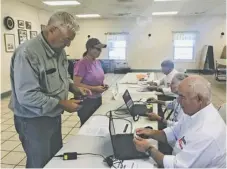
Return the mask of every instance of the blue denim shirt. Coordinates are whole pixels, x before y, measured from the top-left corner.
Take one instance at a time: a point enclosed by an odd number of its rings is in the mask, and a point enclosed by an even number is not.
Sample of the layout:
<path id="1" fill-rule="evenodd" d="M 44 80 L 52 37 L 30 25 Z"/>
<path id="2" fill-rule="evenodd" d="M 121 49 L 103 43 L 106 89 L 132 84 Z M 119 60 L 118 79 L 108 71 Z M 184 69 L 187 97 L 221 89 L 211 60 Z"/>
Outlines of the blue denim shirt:
<path id="1" fill-rule="evenodd" d="M 71 81 L 67 70 L 68 66 L 68 63 L 66 58 L 66 54 L 64 50 L 58 53 L 54 52 L 41 34 L 40 34 L 35 38 L 28 41 L 18 47 L 15 51 L 12 57 L 10 70 L 10 74 L 12 91 L 11 101 L 9 106 L 17 116 L 31 118 L 35 117 L 44 116 L 54 117 L 59 115 L 63 113 L 63 109 L 58 105 L 59 100 L 64 100 L 68 98 L 69 84 Z"/>

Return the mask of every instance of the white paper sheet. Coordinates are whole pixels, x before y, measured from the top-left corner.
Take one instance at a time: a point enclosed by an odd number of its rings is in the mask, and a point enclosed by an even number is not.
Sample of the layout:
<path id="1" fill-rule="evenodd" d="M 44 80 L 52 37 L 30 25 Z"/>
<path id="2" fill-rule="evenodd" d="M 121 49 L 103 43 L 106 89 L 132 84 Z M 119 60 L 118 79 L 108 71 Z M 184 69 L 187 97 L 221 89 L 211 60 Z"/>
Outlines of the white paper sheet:
<path id="1" fill-rule="evenodd" d="M 94 127 L 96 128 L 90 127 L 85 127 L 83 128 L 79 131 L 78 135 L 94 136 L 101 137 L 105 137 L 109 135 L 109 131 L 107 127 Z"/>
<path id="2" fill-rule="evenodd" d="M 156 168 L 153 164 L 153 159 L 152 162 L 149 158 L 148 160 L 125 160 L 122 164 L 122 165 L 115 164 L 115 166 L 116 168 L 121 169 L 129 169 L 127 168 L 131 169 L 146 168 Z M 113 169 L 115 167 L 110 167 Z"/>
<path id="3" fill-rule="evenodd" d="M 88 124 L 84 125 L 80 130 L 78 133 L 78 135 L 95 136 L 100 137 L 104 137 L 108 135 L 109 135 L 109 130 L 108 125 L 109 127 L 109 121 L 107 117 L 103 116 L 93 116 L 93 118 L 92 116 L 90 120 L 89 118 Z"/>
<path id="4" fill-rule="evenodd" d="M 149 88 L 148 90 L 147 87 L 141 87 L 136 90 L 139 92 L 149 92 Z"/>
<path id="5" fill-rule="evenodd" d="M 129 85 L 128 88 L 140 88 L 140 86 L 138 85 Z"/>

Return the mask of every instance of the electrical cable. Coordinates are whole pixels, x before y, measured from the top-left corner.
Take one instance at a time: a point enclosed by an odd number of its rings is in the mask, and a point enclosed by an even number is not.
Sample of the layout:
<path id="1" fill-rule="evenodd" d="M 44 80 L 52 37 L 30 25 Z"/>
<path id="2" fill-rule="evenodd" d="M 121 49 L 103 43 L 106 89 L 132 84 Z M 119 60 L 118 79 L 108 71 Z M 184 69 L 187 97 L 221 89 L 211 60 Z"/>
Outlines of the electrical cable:
<path id="1" fill-rule="evenodd" d="M 126 104 L 122 104 L 122 105 L 118 107 L 118 108 L 114 110 L 109 110 L 108 113 L 107 111 L 105 115 L 101 114 L 96 114 L 92 116 L 105 116 L 109 118 L 109 113 L 112 112 L 115 114 L 117 114 L 112 116 L 114 118 L 112 119 L 117 119 L 124 120 L 130 123 L 131 131 L 132 134 L 133 130 L 133 126 L 131 121 L 125 118 L 131 117 L 131 115 L 124 117 L 121 116 L 122 115 L 126 115 L 129 113 L 115 113 L 121 109 L 119 108 L 121 108 Z M 139 116 L 134 116 L 133 119 L 134 121 L 138 121 L 139 120 Z M 147 103 L 140 101 L 143 99 L 141 99 L 137 101 L 133 101 L 136 102 L 141 102 L 145 104 Z M 119 115 L 119 116 L 115 116 L 118 115 Z"/>
<path id="2" fill-rule="evenodd" d="M 78 156 L 87 155 L 91 155 L 98 156 L 103 158 L 103 162 L 106 162 L 107 163 L 109 167 L 119 168 L 123 168 L 123 161 L 121 160 L 115 159 L 113 155 L 106 157 L 102 156 L 104 155 L 93 153 L 85 153 L 69 152 L 65 152 L 67 153 L 62 153 L 64 154 L 53 156 L 56 157 L 62 157 L 64 161 L 65 160 L 76 160 Z"/>
<path id="3" fill-rule="evenodd" d="M 78 155 L 90 155 L 99 156 L 103 158 L 104 159 L 106 158 L 104 156 L 100 154 L 90 153 L 78 153 Z"/>
<path id="4" fill-rule="evenodd" d="M 90 155 L 102 157 L 105 161 L 106 158 L 102 155 L 101 154 L 89 153 L 84 153 L 70 152 L 65 152 L 67 153 L 62 153 L 64 154 L 53 156 L 56 157 L 63 157 L 63 160 L 76 160 L 78 156 L 86 155 Z"/>

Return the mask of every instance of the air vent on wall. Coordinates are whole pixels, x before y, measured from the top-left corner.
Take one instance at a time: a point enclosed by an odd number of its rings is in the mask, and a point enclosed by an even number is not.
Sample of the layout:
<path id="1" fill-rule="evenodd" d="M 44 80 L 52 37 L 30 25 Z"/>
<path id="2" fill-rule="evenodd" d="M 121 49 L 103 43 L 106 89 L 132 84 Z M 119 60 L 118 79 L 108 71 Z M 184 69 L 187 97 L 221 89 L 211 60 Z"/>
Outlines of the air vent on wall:
<path id="1" fill-rule="evenodd" d="M 133 2 L 133 0 L 117 0 L 118 2 L 123 3 Z"/>
<path id="2" fill-rule="evenodd" d="M 125 16 L 128 16 L 132 13 L 118 13 L 113 15 L 121 17 Z"/>
<path id="3" fill-rule="evenodd" d="M 200 15 L 205 13 L 205 11 L 203 12 L 196 12 L 190 14 L 192 15 Z"/>

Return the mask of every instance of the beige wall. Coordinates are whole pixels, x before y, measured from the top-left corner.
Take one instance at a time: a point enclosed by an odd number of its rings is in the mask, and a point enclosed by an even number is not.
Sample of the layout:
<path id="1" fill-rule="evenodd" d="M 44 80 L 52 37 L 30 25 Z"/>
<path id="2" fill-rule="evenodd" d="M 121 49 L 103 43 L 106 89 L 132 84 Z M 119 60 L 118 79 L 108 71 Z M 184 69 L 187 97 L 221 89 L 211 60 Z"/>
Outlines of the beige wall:
<path id="1" fill-rule="evenodd" d="M 70 48 L 67 49 L 67 53 L 70 54 L 71 58 L 80 58 L 85 50 L 85 44 L 87 39 L 87 35 L 99 38 L 101 41 L 106 42 L 106 32 L 119 32 L 126 31 L 130 33 L 127 51 L 127 59 L 130 66 L 134 69 L 159 69 L 161 61 L 166 58 L 173 58 L 172 37 L 172 31 L 199 31 L 198 38 L 196 49 L 196 61 L 192 62 L 176 62 L 176 68 L 197 69 L 198 67 L 198 61 L 200 58 L 201 51 L 204 45 L 214 45 L 214 57 L 220 57 L 223 48 L 225 44 L 225 35 L 222 39 L 220 36 L 221 32 L 225 32 L 225 17 L 223 16 L 209 17 L 205 16 L 201 17 L 193 17 L 153 17 L 153 19 L 149 21 L 144 20 L 138 23 L 138 20 L 127 19 L 123 20 L 83 20 L 79 21 L 81 29 L 75 39 L 72 43 Z M 104 50 L 100 58 L 108 58 L 107 51 Z M 151 38 L 148 38 L 148 33 L 152 34 Z"/>
<path id="2" fill-rule="evenodd" d="M 17 0 L 3 0 L 1 4 L 1 18 L 2 22 L 5 16 L 10 16 L 14 19 L 15 23 L 15 27 L 14 29 L 10 31 L 5 28 L 3 24 L 1 24 L 1 30 L 2 28 L 1 35 L 2 40 L 1 43 L 2 43 L 1 48 L 2 46 L 1 55 L 1 93 L 5 92 L 10 90 L 10 65 L 11 57 L 13 53 L 6 53 L 5 50 L 4 33 L 8 33 L 16 35 L 15 36 L 15 43 L 17 47 L 19 43 L 18 40 L 18 35 L 17 31 L 18 29 L 17 20 L 20 19 L 18 20 L 30 21 L 32 24 L 32 31 L 36 31 L 40 32 L 40 25 L 42 24 L 46 24 L 50 14 L 44 11 L 39 10 L 35 8 L 16 1 Z M 30 34 L 29 30 L 27 30 L 28 38 L 30 38 Z"/>
<path id="3" fill-rule="evenodd" d="M 0 40 L 0 47 L 1 47 L 1 51 L 2 51 L 2 41 Z M 0 65 L 0 70 L 2 70 L 2 64 Z M 3 82 L 1 82 L 0 87 L 2 89 L 2 84 Z M 2 9 L 1 7 L 2 7 L 2 4 L 0 3 L 0 9 Z M 3 18 L 1 17 L 3 15 L 0 13 L 0 18 Z M 2 28 L 0 27 L 0 32 L 2 32 Z M 2 39 L 2 34 L 1 34 L 1 39 Z M 2 73 L 1 73 L 1 75 L 0 75 L 2 77 Z M 2 55 L 1 55 L 1 58 L 2 58 Z M 2 78 L 1 78 L 1 81 L 2 81 Z M 2 59 L 0 59 L 1 61 Z M 1 62 L 2 63 L 2 61 Z M 2 71 L 1 72 L 2 72 Z"/>
<path id="4" fill-rule="evenodd" d="M 203 45 L 214 45 L 214 53 L 215 57 L 219 57 L 221 55 L 222 49 L 225 44 L 225 40 L 226 34 L 222 39 L 219 34 L 224 31 L 225 32 L 225 16 L 207 17 L 155 17 L 151 20 L 146 20 L 126 19 L 122 20 L 116 19 L 109 20 L 105 19 L 93 20 L 79 20 L 80 26 L 81 28 L 76 37 L 69 48 L 66 49 L 67 53 L 70 54 L 71 58 L 80 58 L 85 50 L 85 45 L 88 35 L 99 38 L 102 42 L 106 42 L 106 32 L 120 32 L 125 31 L 130 33 L 127 51 L 127 60 L 132 69 L 159 69 L 161 60 L 167 57 L 172 58 L 172 31 L 199 31 L 199 40 L 197 41 L 196 52 L 196 61 L 198 61 Z M 15 34 L 15 38 L 16 46 L 18 46 L 17 19 L 33 22 L 32 23 L 32 30 L 40 32 L 40 25 L 46 23 L 50 15 L 50 13 L 35 8 L 16 1 L 17 0 L 3 0 L 1 6 L 2 21 L 5 16 L 10 16 L 14 18 L 15 22 L 15 28 L 11 31 L 6 30 L 2 23 L 1 30 L 2 36 L 1 67 L 1 76 L 2 80 L 1 85 L 1 93 L 10 90 L 10 62 L 12 53 L 6 53 L 4 43 L 4 33 L 11 33 Z M 196 69 L 198 64 L 197 62 L 188 62 L 184 63 L 176 63 L 176 68 Z M 104 50 L 100 58 L 108 58 L 107 50 Z M 151 38 L 148 38 L 148 33 L 152 34 Z M 30 35 L 28 30 L 28 37 Z"/>

